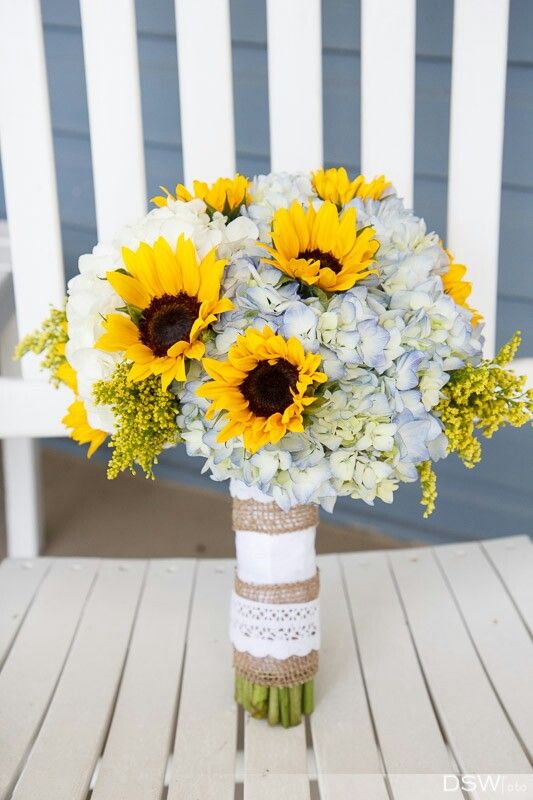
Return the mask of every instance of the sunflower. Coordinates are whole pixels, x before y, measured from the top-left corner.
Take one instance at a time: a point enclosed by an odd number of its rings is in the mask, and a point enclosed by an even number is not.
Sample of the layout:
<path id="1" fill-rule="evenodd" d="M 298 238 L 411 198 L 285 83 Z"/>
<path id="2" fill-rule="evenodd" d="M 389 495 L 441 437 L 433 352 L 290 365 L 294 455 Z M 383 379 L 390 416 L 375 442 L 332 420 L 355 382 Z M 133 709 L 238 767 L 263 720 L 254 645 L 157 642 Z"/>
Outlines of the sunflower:
<path id="1" fill-rule="evenodd" d="M 333 202 L 325 201 L 317 212 L 311 204 L 306 211 L 301 204 L 294 200 L 289 209 L 281 208 L 275 212 L 272 225 L 272 246 L 261 244 L 270 254 L 272 258 L 263 260 L 290 276 L 329 292 L 344 291 L 377 270 L 369 269 L 379 245 L 374 236 L 375 231 L 371 226 L 356 232 L 356 211 L 353 207 L 340 214 Z"/>
<path id="2" fill-rule="evenodd" d="M 304 430 L 303 411 L 317 399 L 306 394 L 315 384 L 326 382 L 326 374 L 317 371 L 321 356 L 305 352 L 300 342 L 294 337 L 286 340 L 265 326 L 262 332 L 251 328 L 237 338 L 236 343 L 229 349 L 227 362 L 207 358 L 203 360 L 203 367 L 212 379 L 197 390 L 197 394 L 212 401 L 206 415 L 209 420 L 219 411 L 226 411 L 225 418 L 226 423 L 217 440 L 222 443 L 242 434 L 245 448 L 253 453 L 268 443 L 276 444 L 288 431 L 300 432 Z"/>
<path id="3" fill-rule="evenodd" d="M 331 168 L 327 170 L 320 170 L 312 174 L 312 185 L 320 198 L 334 203 L 338 206 L 344 205 L 355 197 L 377 200 L 381 198 L 384 190 L 391 185 L 382 174 L 369 182 L 361 175 L 350 181 L 347 171 L 343 168 Z"/>
<path id="4" fill-rule="evenodd" d="M 107 437 L 107 433 L 93 427 L 89 424 L 85 406 L 82 400 L 77 396 L 78 390 L 77 374 L 70 364 L 64 359 L 60 366 L 55 370 L 54 377 L 73 391 L 76 396 L 75 401 L 68 407 L 67 413 L 61 422 L 70 429 L 69 436 L 79 444 L 90 444 L 86 457 L 90 458 Z"/>
<path id="5" fill-rule="evenodd" d="M 86 409 L 82 400 L 76 399 L 69 407 L 65 416 L 61 421 L 65 426 L 70 429 L 69 436 L 75 441 L 80 444 L 89 444 L 87 456 L 89 459 L 105 440 L 108 434 L 105 432 L 94 428 L 89 424 Z"/>
<path id="6" fill-rule="evenodd" d="M 234 307 L 230 300 L 219 296 L 223 271 L 227 261 L 216 257 L 214 248 L 199 264 L 193 242 L 180 236 L 174 251 L 164 238 L 159 238 L 152 247 L 143 242 L 136 252 L 123 247 L 122 256 L 127 272 L 121 270 L 106 273 L 108 281 L 125 302 L 127 313 L 110 313 L 104 324 L 105 332 L 96 343 L 96 347 L 110 352 L 125 351 L 125 359 L 134 362 L 127 378 L 131 381 L 140 381 L 152 374 L 161 375 L 162 388 L 166 390 L 173 379 L 186 380 L 185 359 L 201 359 L 206 348 L 199 337 L 218 315 Z"/>
<path id="7" fill-rule="evenodd" d="M 465 308 L 472 313 L 471 323 L 474 326 L 483 320 L 483 316 L 466 302 L 472 291 L 472 283 L 463 279 L 467 271 L 466 265 L 455 263 L 453 256 L 449 250 L 446 250 L 449 260 L 449 264 L 448 271 L 441 276 L 444 290 L 455 302 L 456 304 Z"/>
<path id="8" fill-rule="evenodd" d="M 241 205 L 247 202 L 249 183 L 248 179 L 237 173 L 234 178 L 220 178 L 211 185 L 201 181 L 193 181 L 194 194 L 193 194 L 182 184 L 177 184 L 175 190 L 175 196 L 170 193 L 166 187 L 159 187 L 167 194 L 152 198 L 152 202 L 161 207 L 166 205 L 169 199 L 188 202 L 196 198 L 203 200 L 211 211 L 218 211 L 227 216 L 231 216 L 240 210 Z"/>

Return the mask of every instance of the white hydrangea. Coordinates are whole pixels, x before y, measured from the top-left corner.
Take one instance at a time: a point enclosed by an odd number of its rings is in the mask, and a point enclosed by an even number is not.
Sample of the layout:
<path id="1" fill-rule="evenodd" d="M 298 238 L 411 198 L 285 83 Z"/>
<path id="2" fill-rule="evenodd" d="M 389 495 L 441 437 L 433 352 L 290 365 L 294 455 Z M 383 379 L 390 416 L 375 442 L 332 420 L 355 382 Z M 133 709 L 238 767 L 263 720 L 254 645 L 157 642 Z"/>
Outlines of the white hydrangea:
<path id="1" fill-rule="evenodd" d="M 252 179 L 249 191 L 251 201 L 245 212 L 250 219 L 254 221 L 258 228 L 261 241 L 270 242 L 270 229 L 273 216 L 275 211 L 280 208 L 288 208 L 294 200 L 306 205 L 316 195 L 312 187 L 310 175 L 306 173 L 291 174 L 283 172 L 260 175 Z"/>

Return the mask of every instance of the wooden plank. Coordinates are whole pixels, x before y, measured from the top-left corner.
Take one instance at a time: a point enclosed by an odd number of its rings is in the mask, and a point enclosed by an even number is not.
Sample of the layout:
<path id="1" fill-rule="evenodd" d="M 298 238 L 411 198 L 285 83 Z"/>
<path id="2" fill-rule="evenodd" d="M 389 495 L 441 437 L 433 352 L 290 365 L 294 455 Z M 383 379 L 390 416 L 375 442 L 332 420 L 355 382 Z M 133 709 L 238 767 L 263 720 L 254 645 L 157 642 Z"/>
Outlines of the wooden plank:
<path id="1" fill-rule="evenodd" d="M 268 77 L 271 167 L 273 171 L 305 171 L 318 169 L 322 164 L 323 158 L 321 5 L 320 0 L 291 0 L 290 4 L 283 0 L 267 0 Z"/>
<path id="2" fill-rule="evenodd" d="M 244 800 L 310 800 L 310 787 L 308 774 L 305 727 L 303 723 L 296 727 L 285 729 L 280 726 L 271 727 L 265 720 L 255 720 L 245 712 L 244 755 Z"/>
<path id="3" fill-rule="evenodd" d="M 481 545 L 497 570 L 531 634 L 533 634 L 533 547 L 529 537 L 521 536 L 484 541 Z"/>
<path id="4" fill-rule="evenodd" d="M 415 28 L 416 6 L 415 0 L 361 0 L 361 156 L 362 170 L 368 179 L 383 173 L 392 181 L 408 206 L 412 207 L 413 199 L 415 99 Z M 391 136 L 390 123 L 395 129 Z"/>
<path id="5" fill-rule="evenodd" d="M 0 799 L 5 800 L 17 778 L 25 757 L 38 731 L 62 671 L 76 628 L 97 569 L 97 562 L 93 560 L 82 560 L 65 559 L 54 561 L 25 619 L 0 675 Z"/>
<path id="6" fill-rule="evenodd" d="M 40 731 L 12 796 L 16 800 L 85 800 L 96 763 L 104 743 L 124 662 L 146 565 L 141 561 L 110 561 L 101 565 L 55 693 Z"/>
<path id="7" fill-rule="evenodd" d="M 132 223 L 146 212 L 146 189 L 139 75 L 134 0 L 81 0 L 80 5 L 90 130 L 97 224 L 99 239 L 110 240 L 121 226 Z"/>
<path id="8" fill-rule="evenodd" d="M 454 766 L 448 753 L 429 698 L 398 595 L 385 553 L 354 553 L 341 557 L 365 682 L 381 752 L 395 798 L 399 800 L 412 800 L 416 797 L 431 796 L 432 800 L 442 797 L 453 797 L 455 792 L 445 792 L 442 775 L 454 772 Z M 455 797 L 463 797 L 457 791 Z"/>
<path id="9" fill-rule="evenodd" d="M 164 780 L 174 723 L 184 650 L 195 561 L 188 560 L 157 560 L 150 563 L 112 722 L 91 800 L 159 800 L 163 791 Z"/>
<path id="10" fill-rule="evenodd" d="M 0 566 L 0 669 L 4 661 L 40 585 L 50 566 L 49 561 L 44 559 L 28 559 L 26 560 L 6 560 Z"/>
<path id="11" fill-rule="evenodd" d="M 9 222 L 10 244 L 18 330 L 21 336 L 36 328 L 49 313 L 50 304 L 61 306 L 64 295 L 64 280 L 55 168 L 48 95 L 47 77 L 39 0 L 29 0 L 14 4 L 7 0 L 0 0 L 0 142 L 7 214 Z M 22 364 L 23 377 L 36 377 L 39 372 L 39 359 L 27 357 Z M 38 268 L 36 268 L 36 243 L 38 243 Z M 31 235 L 27 234 L 31 219 Z"/>
<path id="12" fill-rule="evenodd" d="M 344 592 L 341 568 L 336 556 L 323 556 L 318 559 L 321 582 L 320 596 L 322 637 L 320 655 L 320 668 L 315 681 L 316 695 L 315 713 L 310 718 L 320 791 L 322 800 L 350 800 L 355 797 L 363 797 L 367 800 L 383 800 L 388 797 L 383 778 L 380 758 L 375 740 L 348 609 Z"/>
<path id="13" fill-rule="evenodd" d="M 481 664 L 448 587 L 430 549 L 414 549 L 391 553 L 389 556 L 403 602 L 408 622 L 431 696 L 443 730 L 460 769 L 466 773 L 528 773 L 530 769 L 528 760 L 504 713 Z"/>
<path id="14" fill-rule="evenodd" d="M 448 245 L 460 263 L 467 263 L 473 287 L 470 303 L 484 314 L 485 351 L 489 357 L 494 353 L 496 338 L 496 318 L 502 163 L 504 124 L 509 0 L 493 0 L 489 15 L 484 0 L 455 0 L 454 13 L 450 123 L 448 202 Z M 481 202 L 471 203 L 473 186 Z M 486 231 L 483 236 L 478 235 L 480 230 Z"/>
<path id="15" fill-rule="evenodd" d="M 181 800 L 185 798 L 200 798 L 204 800 L 233 800 L 237 733 L 237 709 L 233 695 L 232 650 L 228 635 L 230 595 L 234 576 L 234 562 L 227 560 L 205 560 L 199 562 L 188 634 L 186 654 L 175 741 L 168 800 Z"/>
<path id="16" fill-rule="evenodd" d="M 471 543 L 459 546 L 453 545 L 436 548 L 435 552 L 453 592 L 474 644 L 494 688 L 514 728 L 530 757 L 533 757 L 533 643 L 500 579 L 478 544 Z M 529 578 L 533 584 L 533 570 Z"/>
<path id="17" fill-rule="evenodd" d="M 195 0 L 194 4 L 187 0 L 175 0 L 182 147 L 185 182 L 190 187 L 194 179 L 212 181 L 221 176 L 229 176 L 235 172 L 235 150 L 230 19 L 229 0 Z"/>

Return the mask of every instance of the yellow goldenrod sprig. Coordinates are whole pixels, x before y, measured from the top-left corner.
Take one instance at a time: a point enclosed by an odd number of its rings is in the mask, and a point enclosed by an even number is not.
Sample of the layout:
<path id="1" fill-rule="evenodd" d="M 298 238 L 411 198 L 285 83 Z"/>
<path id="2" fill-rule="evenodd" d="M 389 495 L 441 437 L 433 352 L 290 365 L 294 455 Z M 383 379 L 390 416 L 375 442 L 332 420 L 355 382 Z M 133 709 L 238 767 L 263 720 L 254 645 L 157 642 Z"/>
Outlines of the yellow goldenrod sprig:
<path id="1" fill-rule="evenodd" d="M 148 478 L 153 478 L 153 467 L 157 462 L 160 452 L 166 444 L 176 444 L 180 439 L 176 423 L 178 408 L 177 398 L 171 392 L 162 389 L 160 376 L 153 375 L 139 382 L 128 382 L 127 377 L 132 364 L 124 362 L 116 367 L 110 379 L 96 383 L 93 392 L 95 400 L 98 404 L 110 405 L 116 420 L 116 432 L 112 435 L 108 446 L 114 450 L 108 466 L 108 478 L 113 479 L 121 472 L 128 469 L 135 475 L 135 464 L 139 465 Z"/>
<path id="2" fill-rule="evenodd" d="M 525 389 L 526 378 L 515 374 L 513 370 L 505 368 L 514 358 L 521 341 L 521 336 L 518 331 L 500 350 L 494 358 L 483 360 L 478 366 L 468 365 L 452 372 L 449 381 L 443 389 L 443 397 L 436 408 L 448 440 L 448 451 L 456 453 L 467 468 L 472 468 L 481 460 L 481 445 L 476 435 L 477 430 L 486 438 L 491 438 L 496 431 L 506 425 L 520 427 L 533 419 L 533 389 Z M 422 491 L 422 504 L 426 507 L 424 518 L 434 511 L 436 495 L 436 478 L 430 460 L 418 465 Z"/>
<path id="3" fill-rule="evenodd" d="M 417 465 L 422 492 L 421 505 L 425 506 L 424 518 L 428 518 L 433 512 L 435 508 L 435 502 L 437 497 L 436 480 L 436 475 L 433 469 L 432 461 L 428 460 Z"/>
<path id="4" fill-rule="evenodd" d="M 506 425 L 520 427 L 531 420 L 533 415 L 533 389 L 525 390 L 526 378 L 515 374 L 513 370 L 504 368 L 513 360 L 521 340 L 521 333 L 517 332 L 508 343 L 504 345 L 494 359 L 483 360 L 478 366 L 468 365 L 453 372 L 448 383 L 443 390 L 444 396 L 436 409 L 442 421 L 449 444 L 449 452 L 456 452 L 469 469 L 481 459 L 481 448 L 479 440 L 474 436 L 477 429 L 488 439 L 499 429 Z"/>
<path id="5" fill-rule="evenodd" d="M 36 331 L 24 337 L 15 349 L 15 358 L 19 359 L 30 352 L 40 355 L 45 353 L 40 365 L 43 370 L 48 370 L 51 375 L 50 380 L 56 386 L 61 380 L 57 373 L 61 366 L 66 362 L 65 353 L 65 345 L 68 339 L 68 330 L 65 309 L 51 308 L 49 316 Z"/>

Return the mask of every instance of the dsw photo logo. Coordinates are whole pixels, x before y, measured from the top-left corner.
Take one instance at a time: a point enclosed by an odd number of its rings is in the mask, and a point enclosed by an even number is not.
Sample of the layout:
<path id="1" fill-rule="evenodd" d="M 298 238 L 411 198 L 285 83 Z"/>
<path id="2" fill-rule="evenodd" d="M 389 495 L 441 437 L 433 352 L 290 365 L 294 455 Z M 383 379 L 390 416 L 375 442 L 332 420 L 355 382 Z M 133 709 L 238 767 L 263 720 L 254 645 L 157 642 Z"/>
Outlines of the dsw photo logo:
<path id="1" fill-rule="evenodd" d="M 468 794 L 473 793 L 482 797 L 484 793 L 491 796 L 496 793 L 500 796 L 505 794 L 519 796 L 523 798 L 530 797 L 527 784 L 522 780 L 516 776 L 512 776 L 500 774 L 486 774 L 482 775 L 466 774 L 461 776 L 451 775 L 444 775 L 444 792 L 456 792 L 460 790 Z"/>

